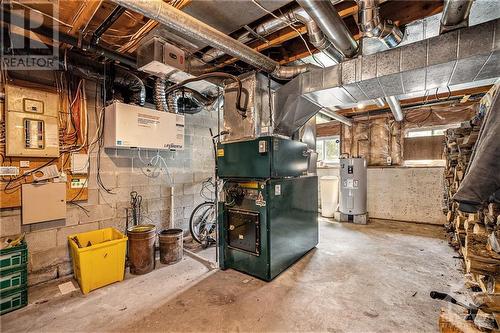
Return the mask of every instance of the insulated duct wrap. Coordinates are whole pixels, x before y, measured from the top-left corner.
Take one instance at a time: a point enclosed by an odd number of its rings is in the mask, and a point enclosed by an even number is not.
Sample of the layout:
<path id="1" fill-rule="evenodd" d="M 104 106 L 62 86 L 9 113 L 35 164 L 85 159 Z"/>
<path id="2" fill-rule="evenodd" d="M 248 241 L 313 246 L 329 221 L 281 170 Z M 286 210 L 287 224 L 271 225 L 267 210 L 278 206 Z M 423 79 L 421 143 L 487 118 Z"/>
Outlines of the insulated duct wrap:
<path id="1" fill-rule="evenodd" d="M 237 87 L 239 86 L 234 82 L 227 84 L 224 90 L 224 130 L 230 133 L 225 135 L 223 141 L 235 141 L 252 139 L 264 135 L 271 134 L 271 98 L 269 94 L 268 80 L 265 75 L 252 72 L 240 77 L 243 89 L 241 97 L 242 101 L 242 105 L 246 110 L 246 118 L 242 118 L 241 114 L 236 109 Z"/>
<path id="2" fill-rule="evenodd" d="M 390 125 L 387 118 L 379 118 L 373 119 L 370 123 L 370 127 L 369 164 L 379 166 L 391 164 L 392 158 L 390 153 L 391 145 Z"/>
<path id="3" fill-rule="evenodd" d="M 155 82 L 154 96 L 156 108 L 158 111 L 162 111 L 164 112 L 168 111 L 167 99 L 166 96 L 165 92 L 166 86 L 166 79 L 162 77 L 163 78 L 157 78 Z"/>
<path id="4" fill-rule="evenodd" d="M 423 107 L 416 109 L 405 111 L 405 117 L 404 128 L 407 129 L 419 127 L 436 126 L 458 123 L 469 120 L 476 114 L 477 106 L 475 105 L 469 105 L 471 106 L 457 107 L 443 106 Z"/>
<path id="5" fill-rule="evenodd" d="M 404 154 L 403 149 L 404 131 L 402 130 L 402 126 L 401 122 L 397 122 L 392 120 L 389 121 L 390 133 L 390 147 L 391 165 L 402 165 L 404 160 L 402 155 Z"/>
<path id="6" fill-rule="evenodd" d="M 353 140 L 352 139 L 351 157 L 364 157 L 367 161 L 368 164 L 370 164 L 370 126 L 368 122 L 365 121 L 361 122 L 357 122 L 353 123 L 353 132 L 352 136 Z"/>
<path id="7" fill-rule="evenodd" d="M 355 120 L 351 128 L 344 125 L 342 127 L 342 153 L 345 153 L 352 157 L 364 157 L 367 161 L 368 165 L 374 166 L 395 165 L 401 165 L 403 161 L 402 150 L 402 142 L 403 138 L 402 134 L 401 125 L 386 117 L 381 117 L 368 120 Z"/>

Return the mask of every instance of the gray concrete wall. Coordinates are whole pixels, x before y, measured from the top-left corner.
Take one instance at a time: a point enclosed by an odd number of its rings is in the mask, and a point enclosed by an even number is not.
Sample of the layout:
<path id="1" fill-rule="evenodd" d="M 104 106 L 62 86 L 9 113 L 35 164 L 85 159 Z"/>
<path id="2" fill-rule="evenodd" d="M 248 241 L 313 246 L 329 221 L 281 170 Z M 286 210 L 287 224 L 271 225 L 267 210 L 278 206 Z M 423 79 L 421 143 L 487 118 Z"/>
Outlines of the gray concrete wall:
<path id="1" fill-rule="evenodd" d="M 445 218 L 441 210 L 441 205 L 443 186 L 443 167 L 398 167 L 384 168 L 370 167 L 368 170 L 367 206 L 370 217 L 376 218 L 436 224 L 444 224 Z M 333 175 L 338 176 L 339 172 L 338 168 L 324 168 L 318 170 L 318 177 Z"/>
<path id="2" fill-rule="evenodd" d="M 445 218 L 441 208 L 443 189 L 443 168 L 439 167 L 417 167 L 413 168 L 398 167 L 394 168 L 368 168 L 368 199 L 367 206 L 370 217 L 397 220 L 428 223 L 435 224 L 444 224 Z"/>
<path id="3" fill-rule="evenodd" d="M 199 195 L 202 181 L 212 175 L 214 164 L 210 136 L 208 128 L 216 129 L 217 123 L 216 113 L 203 112 L 194 115 L 186 115 L 186 123 L 185 150 L 176 152 L 162 152 L 161 154 L 167 161 L 170 178 L 163 170 L 158 178 L 149 178 L 141 170 L 144 166 L 138 157 L 137 151 L 129 150 L 107 149 L 101 153 L 101 177 L 105 185 L 113 190 L 114 194 L 109 194 L 98 188 L 96 179 L 97 161 L 97 149 L 91 150 L 90 171 L 88 182 L 89 196 L 88 201 L 78 202 L 89 211 L 87 213 L 74 205 L 67 204 L 67 219 L 22 226 L 20 209 L 1 209 L 0 236 L 6 236 L 25 232 L 29 250 L 29 284 L 33 285 L 72 273 L 67 241 L 67 235 L 113 226 L 124 232 L 125 226 L 125 207 L 129 207 L 130 193 L 133 189 L 143 196 L 143 204 L 144 222 L 155 224 L 158 229 L 177 227 L 187 230 L 189 216 L 194 206 L 203 201 Z M 90 120 L 89 138 L 94 133 L 96 125 L 94 113 L 95 107 L 95 85 L 91 82 L 87 82 L 87 97 Z M 142 151 L 143 160 L 156 154 Z"/>

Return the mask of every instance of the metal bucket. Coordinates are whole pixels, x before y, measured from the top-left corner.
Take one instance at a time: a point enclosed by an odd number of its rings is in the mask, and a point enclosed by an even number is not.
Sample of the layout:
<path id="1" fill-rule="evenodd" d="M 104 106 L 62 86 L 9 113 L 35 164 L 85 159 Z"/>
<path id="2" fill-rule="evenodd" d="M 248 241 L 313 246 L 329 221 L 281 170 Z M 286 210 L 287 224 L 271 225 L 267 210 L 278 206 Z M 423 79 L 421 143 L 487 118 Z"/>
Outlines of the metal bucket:
<path id="1" fill-rule="evenodd" d="M 173 264 L 181 260 L 183 255 L 183 229 L 168 229 L 162 231 L 159 235 L 160 261 L 163 264 Z"/>
<path id="2" fill-rule="evenodd" d="M 128 242 L 128 255 L 130 266 L 130 273 L 137 275 L 145 274 L 151 272 L 155 266 L 155 252 L 156 230 L 156 225 L 148 224 L 146 225 L 139 225 L 131 227 L 127 230 Z"/>

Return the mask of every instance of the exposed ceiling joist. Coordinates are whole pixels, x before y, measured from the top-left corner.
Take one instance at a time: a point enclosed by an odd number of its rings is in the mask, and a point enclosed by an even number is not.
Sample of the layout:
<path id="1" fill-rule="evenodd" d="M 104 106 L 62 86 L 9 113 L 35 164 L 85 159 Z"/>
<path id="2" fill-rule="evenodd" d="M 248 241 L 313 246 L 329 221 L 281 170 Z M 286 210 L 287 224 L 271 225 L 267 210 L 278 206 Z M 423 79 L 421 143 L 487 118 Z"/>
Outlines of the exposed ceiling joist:
<path id="1" fill-rule="evenodd" d="M 96 0 L 92 1 L 84 1 L 81 5 L 78 11 L 71 24 L 73 26 L 66 32 L 73 35 L 78 33 L 82 28 L 86 27 L 102 4 L 102 0 Z"/>
<path id="2" fill-rule="evenodd" d="M 288 28 L 267 37 L 267 42 L 262 43 L 261 41 L 257 41 L 248 45 L 258 52 L 263 51 L 287 41 L 291 40 L 300 36 L 307 33 L 307 30 L 305 26 L 296 28 L 295 30 Z M 349 17 L 357 13 L 358 9 L 358 5 L 355 5 L 339 11 L 339 15 L 343 18 Z M 218 68 L 222 68 L 229 65 L 233 64 L 239 60 L 235 58 L 231 58 L 215 66 Z M 294 60 L 287 61 L 283 62 L 285 63 L 291 62 L 302 58 L 310 54 L 307 51 L 307 54 L 300 57 L 295 57 Z M 360 38 L 359 34 L 353 37 L 357 40 Z M 313 51 L 313 47 L 311 47 L 311 51 Z"/>
<path id="3" fill-rule="evenodd" d="M 131 53 L 135 51 L 139 45 L 140 40 L 145 37 L 148 33 L 158 26 L 158 22 L 150 19 L 130 38 L 130 41 L 125 44 L 116 51 L 121 52 L 126 52 Z M 181 0 L 174 4 L 174 8 L 181 9 L 187 6 L 192 0 Z"/>

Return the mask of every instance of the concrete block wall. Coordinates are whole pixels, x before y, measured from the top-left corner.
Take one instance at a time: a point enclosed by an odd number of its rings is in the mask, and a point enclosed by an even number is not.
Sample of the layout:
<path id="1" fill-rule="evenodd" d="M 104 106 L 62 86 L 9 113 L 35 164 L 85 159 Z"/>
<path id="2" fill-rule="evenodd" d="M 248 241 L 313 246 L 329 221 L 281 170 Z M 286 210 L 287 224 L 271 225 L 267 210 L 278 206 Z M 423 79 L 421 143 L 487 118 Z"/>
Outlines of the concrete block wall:
<path id="1" fill-rule="evenodd" d="M 90 150 L 90 160 L 88 182 L 88 190 L 89 196 L 87 201 L 78 202 L 85 210 L 68 203 L 66 219 L 22 226 L 20 208 L 0 210 L 0 236 L 6 236 L 25 232 L 29 250 L 29 284 L 33 285 L 73 273 L 72 269 L 67 241 L 67 235 L 109 227 L 114 227 L 125 232 L 125 208 L 130 205 L 130 191 L 137 191 L 143 198 L 142 204 L 143 222 L 155 224 L 159 230 L 174 227 L 188 230 L 188 220 L 193 208 L 204 200 L 199 195 L 202 181 L 213 175 L 214 161 L 209 129 L 217 130 L 217 116 L 215 112 L 204 111 L 195 115 L 186 115 L 185 130 L 185 149 L 181 151 L 159 153 L 166 161 L 168 169 L 156 170 L 153 178 L 145 163 L 158 152 L 142 151 L 140 158 L 137 150 L 102 149 L 101 153 L 100 176 L 105 186 L 113 191 L 111 195 L 97 186 L 97 149 Z M 89 140 L 96 129 L 95 111 L 95 84 L 87 80 L 87 105 L 90 122 L 89 127 Z"/>
<path id="2" fill-rule="evenodd" d="M 443 168 L 439 167 L 369 167 L 367 173 L 367 209 L 370 217 L 375 218 L 441 225 L 445 223 L 445 217 L 441 209 L 443 185 Z M 335 176 L 339 177 L 339 167 L 333 167 L 318 169 L 318 177 L 327 176 Z"/>

